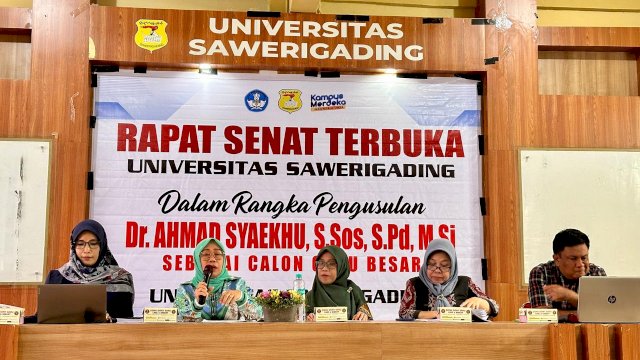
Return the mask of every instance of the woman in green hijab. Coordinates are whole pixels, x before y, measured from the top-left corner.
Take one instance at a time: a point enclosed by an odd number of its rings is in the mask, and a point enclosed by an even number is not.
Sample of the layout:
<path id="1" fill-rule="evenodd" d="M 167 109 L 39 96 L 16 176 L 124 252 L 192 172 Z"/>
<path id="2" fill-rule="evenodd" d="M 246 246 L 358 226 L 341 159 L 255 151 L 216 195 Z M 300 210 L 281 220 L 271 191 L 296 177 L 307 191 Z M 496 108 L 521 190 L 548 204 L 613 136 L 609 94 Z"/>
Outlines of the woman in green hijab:
<path id="1" fill-rule="evenodd" d="M 263 318 L 262 308 L 254 302 L 251 289 L 247 287 L 245 281 L 241 278 L 229 275 L 226 268 L 225 248 L 219 240 L 212 238 L 208 238 L 199 242 L 194 251 L 195 274 L 192 280 L 181 284 L 178 288 L 174 305 L 178 310 L 178 314 L 183 321 L 195 321 L 199 319 L 216 320 L 237 320 L 243 318 L 247 320 L 257 320 Z M 207 266 L 211 266 L 211 275 L 207 285 L 204 281 L 205 277 L 203 269 Z M 201 302 L 202 297 L 205 301 Z"/>
<path id="2" fill-rule="evenodd" d="M 348 259 L 347 254 L 340 248 L 336 246 L 327 246 L 320 250 L 316 258 L 316 274 L 312 288 L 306 296 L 307 312 L 307 321 L 315 321 L 314 307 L 325 307 L 346 306 L 349 319 L 362 321 L 373 320 L 372 315 L 364 298 L 364 294 L 360 288 L 348 278 L 350 274 Z"/>

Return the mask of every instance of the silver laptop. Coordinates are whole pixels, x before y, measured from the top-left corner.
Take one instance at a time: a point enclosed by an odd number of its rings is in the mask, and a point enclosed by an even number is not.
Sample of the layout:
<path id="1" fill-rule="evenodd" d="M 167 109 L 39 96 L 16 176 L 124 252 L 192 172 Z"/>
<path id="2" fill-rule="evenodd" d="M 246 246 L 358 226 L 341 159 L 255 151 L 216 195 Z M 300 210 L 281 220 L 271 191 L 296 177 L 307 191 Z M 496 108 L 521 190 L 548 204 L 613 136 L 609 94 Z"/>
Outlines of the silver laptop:
<path id="1" fill-rule="evenodd" d="M 637 303 L 640 298 L 640 277 L 596 277 L 586 276 L 579 279 L 579 292 L 578 317 L 580 322 L 595 323 L 635 323 L 640 322 L 640 314 Z"/>
<path id="2" fill-rule="evenodd" d="M 37 319 L 38 323 L 60 324 L 67 323 L 85 323 L 106 322 L 106 304 L 107 296 L 106 285 L 102 284 L 45 284 L 38 287 L 38 302 Z"/>

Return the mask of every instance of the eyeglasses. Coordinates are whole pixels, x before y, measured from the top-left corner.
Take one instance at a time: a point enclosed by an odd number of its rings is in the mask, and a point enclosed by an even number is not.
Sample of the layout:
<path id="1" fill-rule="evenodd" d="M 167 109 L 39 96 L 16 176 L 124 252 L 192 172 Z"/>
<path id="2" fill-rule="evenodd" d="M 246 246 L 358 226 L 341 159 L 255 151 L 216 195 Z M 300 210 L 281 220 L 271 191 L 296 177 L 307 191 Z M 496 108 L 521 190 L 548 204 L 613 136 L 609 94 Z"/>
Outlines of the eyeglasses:
<path id="1" fill-rule="evenodd" d="M 100 243 L 100 242 L 96 240 L 94 240 L 87 242 L 83 241 L 79 241 L 74 244 L 74 248 L 77 249 L 84 249 L 86 245 L 88 245 L 90 249 L 95 249 L 99 247 Z"/>
<path id="2" fill-rule="evenodd" d="M 448 272 L 451 270 L 451 266 L 450 265 L 444 266 L 440 266 L 433 264 L 429 264 L 428 263 L 427 268 L 430 271 L 434 271 L 438 270 L 441 272 Z"/>
<path id="3" fill-rule="evenodd" d="M 338 268 L 337 267 L 337 262 L 332 260 L 327 262 L 320 260 L 315 262 L 316 266 L 317 269 L 326 268 L 330 270 Z"/>
<path id="4" fill-rule="evenodd" d="M 225 254 L 223 253 L 213 253 L 213 254 L 209 252 L 203 252 L 200 254 L 200 258 L 203 260 L 208 261 L 211 259 L 212 255 L 216 261 L 222 261 L 224 258 Z"/>

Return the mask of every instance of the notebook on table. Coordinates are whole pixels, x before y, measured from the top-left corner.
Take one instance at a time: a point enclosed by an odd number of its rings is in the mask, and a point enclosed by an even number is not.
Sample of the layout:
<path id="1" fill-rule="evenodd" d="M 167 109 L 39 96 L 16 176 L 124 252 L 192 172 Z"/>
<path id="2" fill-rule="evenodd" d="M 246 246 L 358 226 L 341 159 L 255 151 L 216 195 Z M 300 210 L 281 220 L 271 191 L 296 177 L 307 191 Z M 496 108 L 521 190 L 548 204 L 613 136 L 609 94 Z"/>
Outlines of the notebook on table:
<path id="1" fill-rule="evenodd" d="M 38 287 L 38 302 L 37 323 L 59 324 L 68 323 L 93 323 L 106 321 L 106 304 L 107 296 L 106 285 L 102 284 L 45 284 Z"/>
<path id="2" fill-rule="evenodd" d="M 580 322 L 597 323 L 636 323 L 640 322 L 640 312 L 638 308 L 638 301 L 640 298 L 640 277 L 592 277 L 586 276 L 579 279 L 579 287 L 578 317 Z"/>

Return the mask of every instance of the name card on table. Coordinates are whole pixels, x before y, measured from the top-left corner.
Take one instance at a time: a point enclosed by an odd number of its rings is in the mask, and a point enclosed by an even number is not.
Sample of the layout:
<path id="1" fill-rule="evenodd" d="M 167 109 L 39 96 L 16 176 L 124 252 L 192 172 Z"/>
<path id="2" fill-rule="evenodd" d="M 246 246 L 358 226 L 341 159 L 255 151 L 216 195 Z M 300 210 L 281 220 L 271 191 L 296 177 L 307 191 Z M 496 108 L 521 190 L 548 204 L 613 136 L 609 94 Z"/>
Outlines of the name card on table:
<path id="1" fill-rule="evenodd" d="M 148 307 L 143 309 L 143 321 L 146 323 L 177 323 L 177 309 L 173 308 L 154 308 Z"/>
<path id="2" fill-rule="evenodd" d="M 524 323 L 558 323 L 558 309 L 536 308 L 519 308 L 519 322 Z"/>
<path id="3" fill-rule="evenodd" d="M 24 310 L 23 308 L 0 304 L 0 324 L 13 324 L 15 325 L 24 323 Z"/>
<path id="4" fill-rule="evenodd" d="M 343 321 L 348 321 L 347 312 L 347 307 L 316 307 L 314 308 L 316 322 L 322 322 Z"/>
<path id="5" fill-rule="evenodd" d="M 440 321 L 447 322 L 472 322 L 472 313 L 471 309 L 467 308 L 455 307 L 441 307 L 438 309 L 439 313 L 439 317 Z"/>

